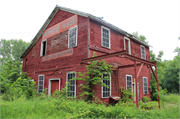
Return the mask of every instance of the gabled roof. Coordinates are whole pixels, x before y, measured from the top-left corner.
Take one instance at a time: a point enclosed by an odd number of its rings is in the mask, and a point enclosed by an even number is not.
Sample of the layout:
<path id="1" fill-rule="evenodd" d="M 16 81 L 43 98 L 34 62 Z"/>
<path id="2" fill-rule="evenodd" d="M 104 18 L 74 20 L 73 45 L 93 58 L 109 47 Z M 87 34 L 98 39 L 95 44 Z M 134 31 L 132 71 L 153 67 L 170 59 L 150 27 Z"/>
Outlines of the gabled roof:
<path id="1" fill-rule="evenodd" d="M 46 21 L 38 32 L 34 38 L 32 42 L 20 57 L 21 58 L 26 57 L 24 56 L 28 53 L 38 40 L 42 34 L 43 32 L 47 27 L 58 11 L 59 10 L 61 10 L 75 14 L 85 17 L 89 17 L 89 18 L 98 22 L 104 25 L 105 25 L 110 28 L 126 36 L 127 36 L 141 44 L 145 45 L 146 46 L 148 47 L 151 46 L 141 41 L 137 38 L 132 35 L 133 34 L 128 33 L 125 31 L 105 21 L 95 16 L 88 13 L 83 12 L 75 10 L 68 8 L 67 8 L 60 6 L 56 5 L 56 6 Z"/>

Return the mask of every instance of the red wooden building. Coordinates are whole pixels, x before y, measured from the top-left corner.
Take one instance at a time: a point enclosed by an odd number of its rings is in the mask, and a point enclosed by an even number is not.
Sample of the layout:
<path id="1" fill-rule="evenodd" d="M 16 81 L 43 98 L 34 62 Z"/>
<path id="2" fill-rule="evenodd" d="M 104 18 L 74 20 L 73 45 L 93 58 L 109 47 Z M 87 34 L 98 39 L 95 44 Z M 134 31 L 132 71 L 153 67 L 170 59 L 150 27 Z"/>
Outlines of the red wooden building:
<path id="1" fill-rule="evenodd" d="M 65 83 L 71 79 L 72 77 L 76 77 L 76 72 L 86 72 L 85 65 L 82 65 L 82 62 L 90 61 L 94 51 L 95 51 L 100 58 L 106 58 L 106 62 L 114 66 L 117 70 L 114 70 L 110 80 L 105 81 L 105 79 L 101 79 L 111 88 L 105 88 L 98 86 L 96 88 L 96 96 L 101 100 L 105 102 L 109 103 L 110 96 L 119 96 L 119 87 L 131 88 L 134 93 L 138 93 L 137 98 L 133 98 L 136 100 L 140 100 L 143 96 L 150 97 L 151 93 L 149 87 L 150 86 L 151 74 L 150 70 L 153 68 L 149 65 L 155 65 L 155 63 L 149 62 L 150 58 L 149 45 L 141 41 L 134 37 L 130 34 L 115 26 L 101 19 L 90 14 L 66 8 L 60 6 L 56 6 L 48 18 L 35 37 L 30 45 L 24 52 L 21 56 L 23 59 L 23 72 L 28 72 L 30 77 L 32 77 L 38 86 L 38 92 L 42 92 L 46 88 L 48 88 L 48 95 L 52 94 L 56 90 L 60 90 L 65 87 Z M 69 97 L 78 97 L 81 90 L 77 85 L 83 85 L 83 81 L 75 81 L 77 82 L 70 81 L 70 87 L 71 95 L 66 95 Z M 134 71 L 136 70 L 135 64 L 139 70 L 139 72 Z M 125 55 L 125 49 L 128 52 Z M 136 61 L 142 63 L 136 64 Z M 135 86 L 137 83 L 137 92 Z M 136 74 L 139 76 L 136 78 Z"/>

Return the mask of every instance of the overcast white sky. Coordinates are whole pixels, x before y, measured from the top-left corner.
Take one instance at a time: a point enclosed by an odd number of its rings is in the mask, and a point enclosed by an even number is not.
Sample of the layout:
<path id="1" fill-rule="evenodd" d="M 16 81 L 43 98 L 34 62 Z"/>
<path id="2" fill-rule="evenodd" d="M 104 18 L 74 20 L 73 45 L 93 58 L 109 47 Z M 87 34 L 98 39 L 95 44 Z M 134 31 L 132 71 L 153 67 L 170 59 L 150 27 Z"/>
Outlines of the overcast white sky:
<path id="1" fill-rule="evenodd" d="M 57 3 L 57 5 L 77 10 L 84 12 L 89 13 L 98 17 L 103 17 L 105 21 L 106 21 L 122 29 L 131 34 L 136 31 L 145 36 L 147 40 L 152 47 L 150 49 L 154 51 L 157 56 L 160 50 L 163 50 L 164 53 L 163 60 L 172 60 L 177 53 L 172 53 L 176 47 L 180 47 L 180 40 L 177 38 L 180 37 L 180 0 L 101 0 L 40 0 L 0 0 L 0 39 L 22 39 L 25 41 L 29 42 L 33 39 L 55 7 Z"/>

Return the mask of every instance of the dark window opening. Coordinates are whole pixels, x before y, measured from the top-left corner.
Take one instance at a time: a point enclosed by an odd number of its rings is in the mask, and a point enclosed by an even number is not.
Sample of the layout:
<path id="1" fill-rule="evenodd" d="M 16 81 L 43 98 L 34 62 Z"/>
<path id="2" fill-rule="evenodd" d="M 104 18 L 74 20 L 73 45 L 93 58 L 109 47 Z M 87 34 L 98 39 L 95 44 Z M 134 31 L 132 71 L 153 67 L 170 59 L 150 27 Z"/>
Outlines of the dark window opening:
<path id="1" fill-rule="evenodd" d="M 25 71 L 27 71 L 27 66 L 28 60 L 26 58 L 25 63 Z"/>
<path id="2" fill-rule="evenodd" d="M 42 49 L 42 56 L 45 56 L 46 54 L 46 41 L 44 41 L 43 43 L 42 41 L 42 46 L 43 44 Z"/>

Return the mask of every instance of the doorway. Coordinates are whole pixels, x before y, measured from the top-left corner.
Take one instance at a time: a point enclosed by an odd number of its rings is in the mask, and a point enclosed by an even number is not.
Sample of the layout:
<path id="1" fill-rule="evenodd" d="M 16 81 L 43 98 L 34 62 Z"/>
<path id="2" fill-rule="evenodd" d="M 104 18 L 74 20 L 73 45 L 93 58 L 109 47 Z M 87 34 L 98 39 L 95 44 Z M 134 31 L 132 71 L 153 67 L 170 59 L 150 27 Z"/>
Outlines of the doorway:
<path id="1" fill-rule="evenodd" d="M 49 86 L 48 90 L 48 94 L 50 97 L 52 93 L 53 94 L 55 90 L 59 90 L 60 92 L 60 78 L 53 78 L 49 79 Z"/>

